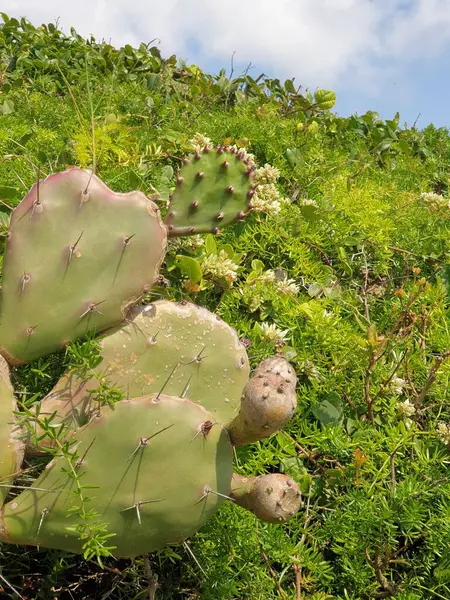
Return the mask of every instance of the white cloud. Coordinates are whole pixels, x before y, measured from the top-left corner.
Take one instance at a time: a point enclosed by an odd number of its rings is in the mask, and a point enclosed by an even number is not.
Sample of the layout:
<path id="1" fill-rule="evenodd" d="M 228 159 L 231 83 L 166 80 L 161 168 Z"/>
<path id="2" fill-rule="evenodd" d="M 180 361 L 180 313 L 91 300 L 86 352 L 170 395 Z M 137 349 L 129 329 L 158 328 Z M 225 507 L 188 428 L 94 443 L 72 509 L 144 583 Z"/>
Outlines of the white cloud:
<path id="1" fill-rule="evenodd" d="M 124 0 L 78 0 L 72 3 L 62 0 L 3 0 L 1 10 L 12 16 L 25 16 L 35 24 L 58 21 L 66 32 L 72 24 L 83 35 L 92 33 L 98 38 L 110 39 L 116 44 L 147 42 L 159 37 L 164 55 L 175 53 L 193 62 L 201 63 L 208 59 L 227 66 L 234 51 L 239 62 L 253 62 L 257 71 L 270 70 L 281 78 L 295 76 L 297 81 L 313 87 L 317 85 L 333 87 L 343 83 L 367 90 L 387 77 L 401 72 L 402 65 L 419 57 L 433 57 L 444 51 L 450 40 L 450 0 L 229 0 L 225 2 L 206 0 L 150 0 L 134 3 Z"/>

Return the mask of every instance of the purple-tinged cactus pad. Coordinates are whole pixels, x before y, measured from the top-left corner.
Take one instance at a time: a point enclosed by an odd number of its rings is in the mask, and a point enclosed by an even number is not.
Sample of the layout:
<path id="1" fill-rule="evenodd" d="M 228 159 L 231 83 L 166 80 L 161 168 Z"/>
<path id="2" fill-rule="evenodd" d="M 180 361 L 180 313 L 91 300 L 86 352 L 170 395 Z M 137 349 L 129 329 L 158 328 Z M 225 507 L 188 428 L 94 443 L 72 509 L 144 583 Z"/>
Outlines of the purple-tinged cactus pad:
<path id="1" fill-rule="evenodd" d="M 71 341 L 92 331 L 100 332 L 122 321 L 133 304 L 148 292 L 155 279 L 166 248 L 166 231 L 161 221 L 156 205 L 141 192 L 123 194 L 112 192 L 98 177 L 87 171 L 74 168 L 67 171 L 49 176 L 34 186 L 12 214 L 4 260 L 0 328 L 0 353 L 11 363 L 23 363 L 57 350 Z"/>

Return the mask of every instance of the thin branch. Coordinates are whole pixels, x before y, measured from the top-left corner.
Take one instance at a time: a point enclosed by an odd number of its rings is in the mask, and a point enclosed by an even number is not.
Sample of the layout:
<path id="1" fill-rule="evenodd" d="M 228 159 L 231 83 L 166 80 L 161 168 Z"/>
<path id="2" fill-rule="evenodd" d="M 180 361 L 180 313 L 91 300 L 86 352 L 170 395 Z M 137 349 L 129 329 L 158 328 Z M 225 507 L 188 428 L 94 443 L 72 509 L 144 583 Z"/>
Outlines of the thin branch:
<path id="1" fill-rule="evenodd" d="M 425 399 L 428 392 L 435 381 L 437 372 L 442 364 L 450 355 L 450 350 L 449 348 L 437 357 L 433 366 L 430 371 L 429 375 L 426 382 L 419 395 L 416 400 L 417 405 L 421 405 Z"/>

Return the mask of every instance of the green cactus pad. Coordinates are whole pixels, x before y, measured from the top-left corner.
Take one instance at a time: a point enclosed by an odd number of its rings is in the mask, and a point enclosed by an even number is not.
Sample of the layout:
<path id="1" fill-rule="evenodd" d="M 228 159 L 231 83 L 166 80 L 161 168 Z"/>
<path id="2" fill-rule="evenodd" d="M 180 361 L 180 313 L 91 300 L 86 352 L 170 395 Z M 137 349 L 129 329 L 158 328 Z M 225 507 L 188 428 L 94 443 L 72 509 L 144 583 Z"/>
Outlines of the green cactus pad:
<path id="1" fill-rule="evenodd" d="M 21 467 L 24 454 L 24 444 L 21 440 L 21 430 L 15 423 L 14 411 L 16 410 L 16 404 L 9 376 L 8 365 L 4 359 L 0 356 L 0 506 L 4 502 L 12 480 L 11 476 L 18 473 Z"/>
<path id="2" fill-rule="evenodd" d="M 164 388 L 164 393 L 186 397 L 210 411 L 216 421 L 227 424 L 239 413 L 241 395 L 249 375 L 249 365 L 246 351 L 234 330 L 208 310 L 189 303 L 175 303 L 167 301 L 158 301 L 143 307 L 134 307 L 127 324 L 106 335 L 101 341 L 103 361 L 98 368 L 99 373 L 104 373 L 112 385 L 118 386 L 129 398 L 157 392 Z M 98 387 L 98 380 L 92 372 L 83 380 L 72 374 L 64 376 L 49 395 L 43 401 L 40 408 L 41 416 L 48 416 L 56 412 L 55 422 L 75 422 L 75 426 L 85 424 L 90 408 L 90 391 Z"/>
<path id="3" fill-rule="evenodd" d="M 74 466 L 85 495 L 90 498 L 85 510 L 95 510 L 96 514 L 91 520 L 84 521 L 70 510 L 79 504 L 79 498 L 73 494 L 76 482 L 67 474 L 68 462 L 64 456 L 54 458 L 32 487 L 5 505 L 0 523 L 0 539 L 7 542 L 55 548 L 77 553 L 83 552 L 83 542 L 74 528 L 81 524 L 107 523 L 107 532 L 114 534 L 107 543 L 116 547 L 112 554 L 118 557 L 131 557 L 153 551 L 168 544 L 180 542 L 197 531 L 218 509 L 223 500 L 230 493 L 232 473 L 232 450 L 227 433 L 219 426 L 204 428 L 202 424 L 210 424 L 213 417 L 203 408 L 187 400 L 161 395 L 120 401 L 113 409 L 106 407 L 86 426 L 75 433 L 72 439 L 78 457 Z"/>
<path id="4" fill-rule="evenodd" d="M 93 330 L 99 332 L 119 323 L 126 315 L 130 306 L 149 290 L 157 275 L 166 248 L 166 231 L 161 222 L 157 206 L 141 192 L 122 194 L 113 192 L 92 173 L 76 168 L 52 175 L 35 185 L 17 208 L 13 211 L 4 260 L 0 329 L 0 353 L 11 363 L 23 363 L 59 349 L 69 342 Z"/>
<path id="5" fill-rule="evenodd" d="M 168 214 L 165 220 L 170 236 L 190 235 L 211 232 L 217 234 L 225 226 L 243 218 L 249 213 L 253 188 L 252 184 L 253 176 L 252 164 L 245 157 L 244 153 L 220 146 L 214 149 L 207 147 L 201 152 L 196 152 L 191 159 L 187 159 L 178 174 L 176 187 L 171 197 Z"/>

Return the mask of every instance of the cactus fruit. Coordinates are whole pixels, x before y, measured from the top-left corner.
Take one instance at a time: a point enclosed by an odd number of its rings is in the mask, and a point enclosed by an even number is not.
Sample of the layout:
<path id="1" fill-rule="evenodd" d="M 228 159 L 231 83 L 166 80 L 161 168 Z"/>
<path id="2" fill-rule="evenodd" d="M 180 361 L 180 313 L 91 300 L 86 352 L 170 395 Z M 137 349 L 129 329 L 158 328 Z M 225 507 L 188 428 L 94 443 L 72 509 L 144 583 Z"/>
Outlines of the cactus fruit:
<path id="1" fill-rule="evenodd" d="M 15 422 L 14 412 L 17 408 L 9 375 L 8 365 L 4 359 L 0 356 L 0 506 L 4 502 L 14 475 L 20 471 L 21 466 L 24 454 L 24 444 L 21 438 L 21 429 Z"/>
<path id="2" fill-rule="evenodd" d="M 175 303 L 163 300 L 141 307 L 135 307 L 125 325 L 106 334 L 100 342 L 102 361 L 97 369 L 98 374 L 103 374 L 114 387 L 119 387 L 127 397 L 135 397 L 163 390 L 166 394 L 186 397 L 210 411 L 215 421 L 227 424 L 238 412 L 241 394 L 249 375 L 249 365 L 246 351 L 234 330 L 212 313 L 191 303 Z M 90 400 L 91 394 L 100 383 L 94 372 L 90 372 L 82 379 L 73 374 L 65 375 L 40 405 L 40 415 L 48 417 L 56 412 L 53 424 L 61 423 L 74 427 L 82 425 L 89 419 L 89 413 L 96 408 Z M 43 438 L 42 445 L 48 443 L 49 439 Z"/>
<path id="3" fill-rule="evenodd" d="M 209 427 L 207 434 L 197 436 L 203 424 L 211 421 L 212 415 L 203 408 L 187 400 L 160 394 L 120 401 L 112 409 L 107 406 L 87 425 L 74 433 L 71 442 L 78 456 L 72 467 L 78 479 L 92 498 L 87 505 L 87 511 L 96 509 L 95 519 L 82 520 L 79 511 L 72 510 L 80 500 L 74 493 L 76 485 L 65 456 L 58 456 L 52 460 L 33 486 L 5 505 L 0 520 L 0 541 L 62 549 L 76 553 L 82 552 L 84 540 L 80 539 L 79 528 L 98 522 L 107 524 L 108 533 L 115 534 L 109 541 L 115 548 L 112 553 L 118 557 L 131 557 L 158 549 L 168 544 L 181 541 L 195 532 L 213 515 L 230 492 L 232 473 L 232 448 L 227 434 L 221 427 Z"/>
<path id="4" fill-rule="evenodd" d="M 297 484 L 288 476 L 276 473 L 272 473 L 260 476 L 247 478 L 233 473 L 231 496 L 237 504 L 252 512 L 260 519 L 272 523 L 282 523 L 290 519 L 299 509 L 302 503 L 301 493 Z"/>
<path id="5" fill-rule="evenodd" d="M 196 151 L 191 160 L 186 159 L 184 166 L 180 169 L 175 190 L 171 196 L 168 214 L 165 221 L 170 236 L 190 235 L 211 232 L 217 234 L 225 226 L 245 217 L 251 209 L 251 199 L 254 193 L 253 178 L 253 163 L 245 157 L 245 153 L 231 148 L 219 146 L 215 149 L 206 146 L 202 152 Z"/>
<path id="6" fill-rule="evenodd" d="M 297 378 L 294 370 L 283 357 L 273 357 L 262 361 L 245 387 L 241 402 L 240 412 L 231 424 L 226 426 L 234 445 L 245 445 L 265 438 L 281 428 L 290 420 L 296 409 L 296 394 L 295 390 Z"/>
<path id="7" fill-rule="evenodd" d="M 140 191 L 124 194 L 114 193 L 93 174 L 78 168 L 72 168 L 67 171 L 52 175 L 36 184 L 12 214 L 4 260 L 0 331 L 0 353 L 12 364 L 22 363 L 57 350 L 69 342 L 94 330 L 99 332 L 121 322 L 132 305 L 148 292 L 155 279 L 166 248 L 166 231 L 161 221 L 157 206 Z"/>

